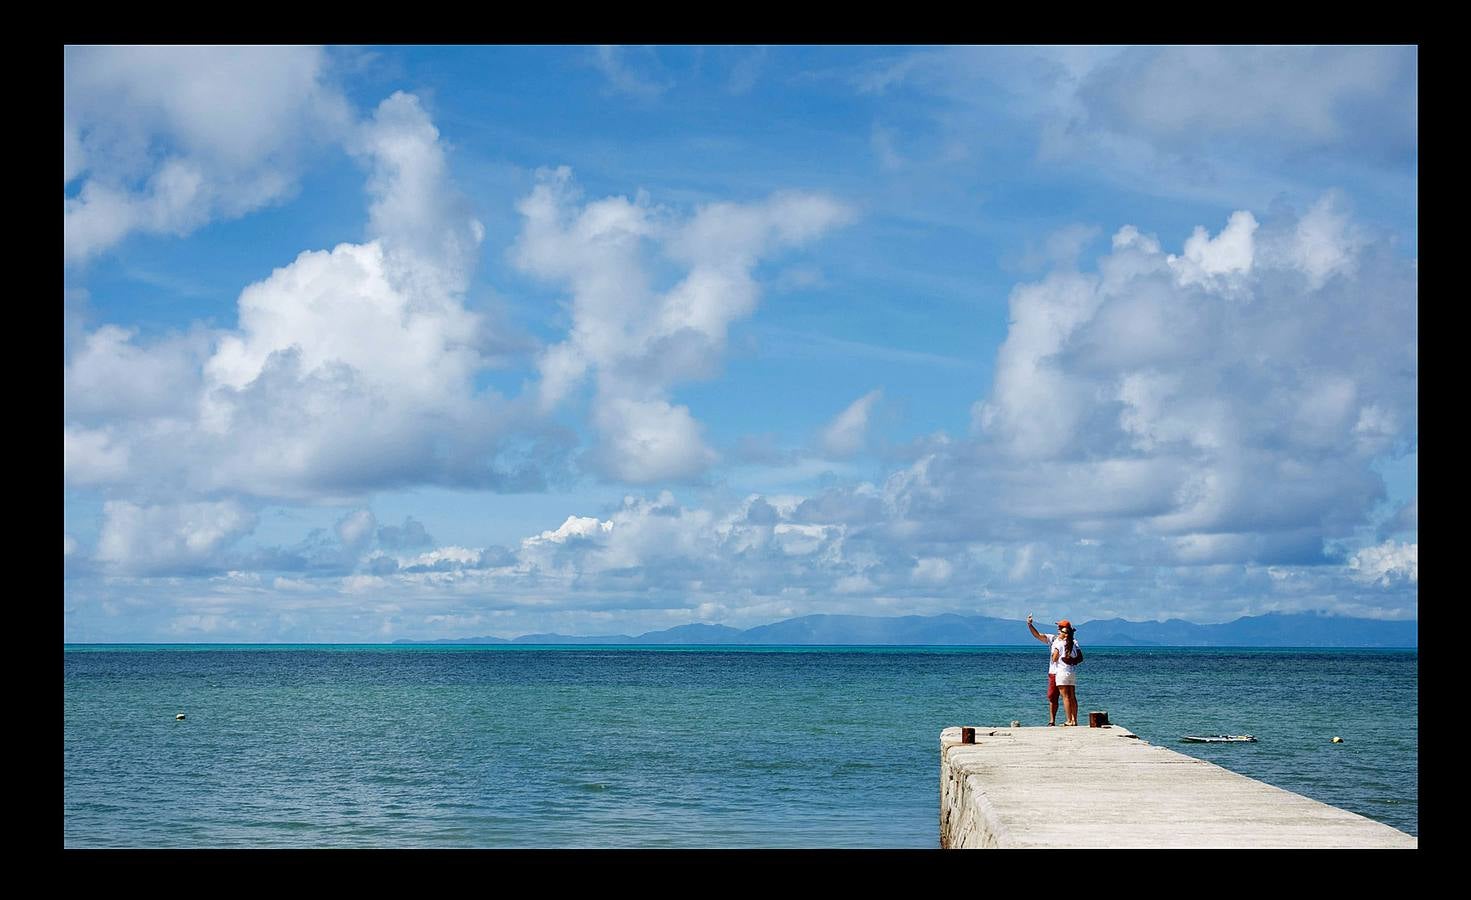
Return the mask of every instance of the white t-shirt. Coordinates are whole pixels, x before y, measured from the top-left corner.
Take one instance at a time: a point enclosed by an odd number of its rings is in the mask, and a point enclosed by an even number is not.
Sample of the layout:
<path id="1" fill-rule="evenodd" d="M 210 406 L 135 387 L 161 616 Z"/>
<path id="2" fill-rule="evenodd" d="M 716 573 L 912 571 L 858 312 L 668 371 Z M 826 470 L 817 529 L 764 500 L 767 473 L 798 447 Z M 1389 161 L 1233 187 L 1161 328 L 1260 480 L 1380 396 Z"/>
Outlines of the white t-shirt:
<path id="1" fill-rule="evenodd" d="M 1052 650 L 1057 648 L 1059 656 L 1062 654 L 1061 643 L 1061 635 L 1056 635 L 1049 633 L 1043 633 L 1043 637 L 1049 642 L 1049 664 L 1048 671 L 1049 675 L 1053 675 L 1057 673 L 1058 669 L 1058 663 L 1052 659 Z"/>
<path id="2" fill-rule="evenodd" d="M 1058 650 L 1058 658 L 1049 674 L 1064 675 L 1074 675 L 1078 666 L 1069 664 L 1063 661 L 1063 657 L 1067 652 L 1065 638 L 1059 635 L 1051 644 Z M 1074 638 L 1073 644 L 1074 656 L 1081 651 L 1081 646 Z"/>

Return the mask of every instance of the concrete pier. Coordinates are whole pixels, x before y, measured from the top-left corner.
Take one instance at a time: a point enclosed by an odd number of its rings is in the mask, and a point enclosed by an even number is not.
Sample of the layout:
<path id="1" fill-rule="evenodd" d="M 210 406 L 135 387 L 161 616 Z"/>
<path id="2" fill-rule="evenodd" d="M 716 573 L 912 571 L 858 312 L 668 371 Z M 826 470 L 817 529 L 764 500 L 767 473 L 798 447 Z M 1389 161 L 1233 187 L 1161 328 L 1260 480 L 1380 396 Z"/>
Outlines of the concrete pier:
<path id="1" fill-rule="evenodd" d="M 961 727 L 945 728 L 941 735 L 941 847 L 962 848 L 1417 848 L 1418 838 L 1370 819 L 1269 785 L 1140 739 L 1120 725 L 1092 728 L 1085 726 L 1032 727 L 976 726 L 975 744 L 961 744 Z"/>

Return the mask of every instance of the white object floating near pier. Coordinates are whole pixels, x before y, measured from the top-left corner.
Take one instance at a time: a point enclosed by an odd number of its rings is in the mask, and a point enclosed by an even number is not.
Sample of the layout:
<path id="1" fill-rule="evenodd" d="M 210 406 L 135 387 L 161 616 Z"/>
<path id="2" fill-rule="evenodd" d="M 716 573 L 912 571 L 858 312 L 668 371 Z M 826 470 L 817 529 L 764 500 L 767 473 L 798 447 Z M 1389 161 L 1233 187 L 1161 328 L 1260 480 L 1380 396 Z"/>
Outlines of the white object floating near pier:
<path id="1" fill-rule="evenodd" d="M 1167 748 L 1148 743 L 1119 725 L 1093 728 L 974 726 L 974 744 L 961 744 L 961 727 L 945 728 L 941 735 L 940 844 L 954 848 L 1417 848 L 1419 839 L 1382 823 L 1261 782 Z"/>

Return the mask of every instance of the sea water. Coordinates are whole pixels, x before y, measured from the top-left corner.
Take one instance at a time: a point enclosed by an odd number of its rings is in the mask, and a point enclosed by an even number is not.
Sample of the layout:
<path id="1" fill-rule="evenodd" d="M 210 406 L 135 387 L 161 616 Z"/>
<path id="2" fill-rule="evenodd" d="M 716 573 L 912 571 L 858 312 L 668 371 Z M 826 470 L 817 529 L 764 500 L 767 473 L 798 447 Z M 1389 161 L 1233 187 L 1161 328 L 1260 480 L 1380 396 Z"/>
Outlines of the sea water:
<path id="1" fill-rule="evenodd" d="M 399 646 L 65 646 L 64 651 L 64 847 L 479 848 L 933 848 L 938 846 L 939 733 L 947 725 L 1045 724 L 1046 648 L 655 648 Z M 1093 709 L 1150 741 L 1418 835 L 1417 651 L 1088 647 L 1078 686 L 1080 721 Z M 1186 744 L 1180 735 L 1253 733 L 1258 743 Z"/>

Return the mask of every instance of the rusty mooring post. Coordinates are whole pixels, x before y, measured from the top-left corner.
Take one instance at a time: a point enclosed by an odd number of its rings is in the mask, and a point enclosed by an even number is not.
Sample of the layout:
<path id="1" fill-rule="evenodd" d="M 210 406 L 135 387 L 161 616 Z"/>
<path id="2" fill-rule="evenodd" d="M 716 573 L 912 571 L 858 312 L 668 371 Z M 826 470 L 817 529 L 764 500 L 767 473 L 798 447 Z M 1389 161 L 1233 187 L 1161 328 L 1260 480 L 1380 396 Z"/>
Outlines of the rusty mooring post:
<path id="1" fill-rule="evenodd" d="M 1104 727 L 1110 725 L 1107 711 L 1090 711 L 1088 716 L 1090 728 Z"/>
<path id="2" fill-rule="evenodd" d="M 975 744 L 975 727 L 962 727 L 961 732 L 961 743 L 966 744 Z"/>

